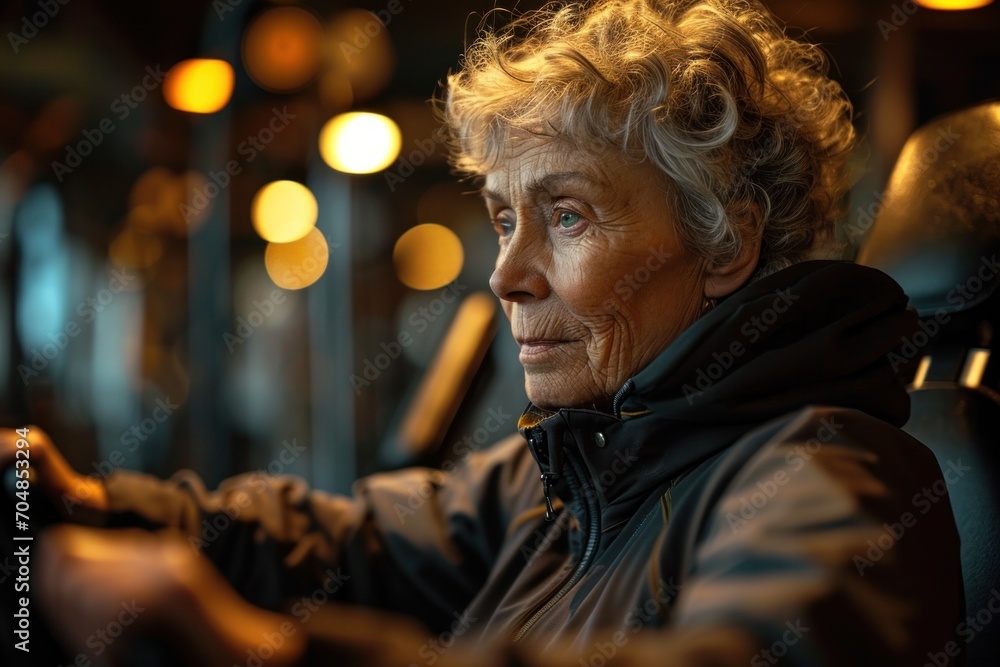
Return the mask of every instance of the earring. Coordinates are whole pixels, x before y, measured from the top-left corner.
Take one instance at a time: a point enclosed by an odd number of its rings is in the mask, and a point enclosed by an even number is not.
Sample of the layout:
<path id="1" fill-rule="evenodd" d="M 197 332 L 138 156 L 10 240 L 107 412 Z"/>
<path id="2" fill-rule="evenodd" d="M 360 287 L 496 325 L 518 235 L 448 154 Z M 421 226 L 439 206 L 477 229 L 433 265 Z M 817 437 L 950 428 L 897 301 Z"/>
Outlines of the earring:
<path id="1" fill-rule="evenodd" d="M 703 299 L 702 315 L 706 314 L 716 307 L 717 303 L 717 300 L 706 296 Z"/>

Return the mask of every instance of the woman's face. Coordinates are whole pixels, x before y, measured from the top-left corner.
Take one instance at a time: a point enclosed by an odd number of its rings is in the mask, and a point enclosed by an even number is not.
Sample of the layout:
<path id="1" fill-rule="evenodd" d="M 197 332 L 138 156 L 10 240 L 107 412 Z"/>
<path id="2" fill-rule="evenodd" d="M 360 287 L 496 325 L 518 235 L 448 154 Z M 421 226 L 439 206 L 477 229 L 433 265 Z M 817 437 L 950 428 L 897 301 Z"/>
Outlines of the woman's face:
<path id="1" fill-rule="evenodd" d="M 542 408 L 593 407 L 607 410 L 620 385 L 653 359 L 700 315 L 704 297 L 704 261 L 684 249 L 667 205 L 664 178 L 650 163 L 629 164 L 612 151 L 598 156 L 553 140 L 522 136 L 495 169 L 486 175 L 483 192 L 501 246 L 490 286 L 500 299 L 519 346 L 529 400 Z"/>

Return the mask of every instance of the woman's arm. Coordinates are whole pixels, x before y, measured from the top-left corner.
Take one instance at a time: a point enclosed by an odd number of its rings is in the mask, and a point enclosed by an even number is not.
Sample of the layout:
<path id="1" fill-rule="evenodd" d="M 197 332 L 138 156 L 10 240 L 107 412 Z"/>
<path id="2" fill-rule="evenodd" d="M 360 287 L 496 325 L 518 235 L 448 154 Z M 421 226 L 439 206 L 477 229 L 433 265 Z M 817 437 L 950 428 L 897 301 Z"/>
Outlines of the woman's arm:
<path id="1" fill-rule="evenodd" d="M 191 551 L 174 531 L 151 532 L 139 530 L 111 531 L 67 525 L 46 530 L 37 542 L 32 602 L 41 603 L 51 626 L 74 664 L 89 664 L 92 657 L 118 664 L 135 664 L 140 646 L 157 655 L 156 665 L 178 660 L 197 665 L 244 664 L 248 646 L 256 646 L 275 628 L 281 626 L 282 616 L 252 606 L 243 601 L 208 562 Z M 274 667 L 288 667 L 302 658 L 306 643 L 304 635 L 291 633 L 269 651 L 268 664 Z"/>
<path id="2" fill-rule="evenodd" d="M 790 426 L 747 460 L 709 511 L 667 626 L 626 632 L 615 626 L 594 641 L 592 655 L 556 645 L 512 644 L 501 638 L 492 647 L 471 652 L 445 639 L 445 632 L 426 634 L 398 616 L 325 603 L 309 614 L 273 614 L 249 605 L 237 596 L 209 593 L 203 585 L 192 589 L 207 602 L 198 613 L 245 619 L 232 636 L 225 623 L 197 622 L 200 650 L 240 651 L 240 665 L 294 636 L 286 656 L 300 665 L 430 666 L 441 667 L 569 667 L 607 663 L 609 653 L 622 666 L 797 665 L 917 665 L 930 652 L 946 651 L 959 613 L 961 595 L 957 537 L 946 495 L 934 490 L 962 480 L 947 478 L 927 450 L 891 426 L 857 413 L 815 411 Z M 447 596 L 461 564 L 453 561 L 408 575 L 395 571 L 373 589 L 416 601 L 420 585 L 435 589 L 438 596 Z M 399 481 L 391 475 L 372 481 L 373 499 L 349 501 L 383 520 L 399 497 L 383 490 Z M 366 576 L 410 568 L 379 568 L 380 558 L 408 555 L 392 544 L 391 530 L 372 533 L 386 551 L 359 548 L 359 553 L 375 554 L 371 563 L 360 565 Z M 458 485 L 445 507 L 470 507 L 478 491 Z M 815 433 L 831 416 L 841 424 L 834 437 L 816 446 Z M 423 537 L 428 544 L 445 544 L 433 530 Z M 422 532 L 429 526 L 419 509 L 413 516 Z M 887 542 L 894 531 L 900 534 L 880 554 L 871 548 Z M 462 478 L 501 484 L 470 471 Z M 510 474 L 513 468 L 485 466 L 495 473 Z M 425 619 L 420 609 L 404 609 L 410 615 Z M 344 559 L 354 547 L 344 546 L 339 553 Z M 475 469 L 484 463 L 478 458 L 468 461 Z M 357 541 L 357 535 L 341 541 L 345 546 Z M 751 498 L 752 515 L 741 502 Z"/>
<path id="3" fill-rule="evenodd" d="M 519 435 L 484 451 L 469 454 L 449 473 L 421 467 L 370 476 L 357 482 L 351 497 L 311 490 L 301 478 L 250 473 L 227 479 L 214 491 L 208 491 L 195 473 L 183 470 L 167 480 L 119 469 L 102 482 L 73 472 L 41 430 L 33 427 L 33 450 L 46 452 L 34 460 L 41 485 L 70 521 L 96 514 L 105 527 L 177 528 L 192 553 L 204 554 L 240 594 L 256 605 L 270 610 L 287 609 L 289 603 L 320 591 L 326 597 L 402 613 L 421 619 L 435 632 L 451 626 L 453 610 L 464 608 L 485 582 L 509 521 L 537 488 L 523 481 L 535 478 L 535 465 Z M 309 608 L 292 604 L 291 611 L 306 616 Z"/>

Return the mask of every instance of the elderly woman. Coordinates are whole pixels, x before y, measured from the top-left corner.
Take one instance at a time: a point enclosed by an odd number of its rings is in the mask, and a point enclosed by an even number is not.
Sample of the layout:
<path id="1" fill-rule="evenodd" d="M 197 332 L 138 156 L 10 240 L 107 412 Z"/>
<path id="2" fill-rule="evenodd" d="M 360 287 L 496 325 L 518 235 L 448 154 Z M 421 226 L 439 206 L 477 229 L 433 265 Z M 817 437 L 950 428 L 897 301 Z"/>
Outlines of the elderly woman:
<path id="1" fill-rule="evenodd" d="M 118 618 L 123 595 L 145 608 L 135 623 L 174 632 L 174 643 L 212 664 L 503 665 L 733 665 L 918 665 L 945 649 L 955 630 L 961 590 L 956 529 L 933 454 L 898 428 L 908 417 L 909 400 L 886 358 L 916 323 L 897 284 L 877 271 L 819 257 L 834 255 L 832 225 L 846 186 L 841 167 L 854 139 L 849 104 L 817 48 L 791 40 L 760 4 L 734 0 L 607 0 L 534 12 L 474 42 L 440 102 L 458 169 L 479 179 L 500 247 L 492 284 L 518 341 L 530 405 L 520 419 L 520 436 L 468 457 L 452 475 L 417 468 L 361 479 L 352 499 L 310 491 L 296 478 L 235 477 L 212 494 L 189 472 L 165 482 L 121 471 L 102 483 L 74 475 L 36 430 L 39 476 L 65 507 L 115 526 L 173 527 L 184 541 L 65 528 L 49 536 L 40 584 L 57 627 L 81 648 L 100 619 Z M 385 610 L 420 620 L 421 630 Z"/>

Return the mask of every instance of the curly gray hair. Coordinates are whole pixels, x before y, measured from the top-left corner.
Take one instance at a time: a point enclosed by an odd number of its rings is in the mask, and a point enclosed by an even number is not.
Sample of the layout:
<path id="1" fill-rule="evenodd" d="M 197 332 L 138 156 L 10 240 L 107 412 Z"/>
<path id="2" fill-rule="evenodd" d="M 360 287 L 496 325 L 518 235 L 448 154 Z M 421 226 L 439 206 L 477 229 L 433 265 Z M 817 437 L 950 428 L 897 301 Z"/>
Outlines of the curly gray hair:
<path id="1" fill-rule="evenodd" d="M 850 102 L 839 85 L 828 77 L 828 62 L 819 47 L 794 40 L 759 2 L 740 0 L 599 0 L 588 3 L 555 3 L 522 16 L 500 30 L 485 30 L 466 52 L 460 71 L 449 75 L 440 108 L 450 139 L 452 162 L 460 172 L 479 177 L 495 167 L 512 129 L 560 138 L 583 148 L 616 148 L 631 160 L 651 160 L 672 182 L 668 196 L 687 247 L 712 262 L 723 265 L 740 254 L 745 224 L 763 236 L 756 278 L 808 258 L 832 237 L 833 222 L 847 185 L 842 166 L 855 140 Z"/>

